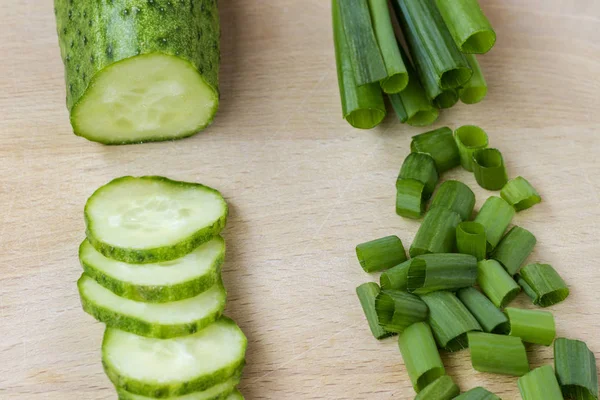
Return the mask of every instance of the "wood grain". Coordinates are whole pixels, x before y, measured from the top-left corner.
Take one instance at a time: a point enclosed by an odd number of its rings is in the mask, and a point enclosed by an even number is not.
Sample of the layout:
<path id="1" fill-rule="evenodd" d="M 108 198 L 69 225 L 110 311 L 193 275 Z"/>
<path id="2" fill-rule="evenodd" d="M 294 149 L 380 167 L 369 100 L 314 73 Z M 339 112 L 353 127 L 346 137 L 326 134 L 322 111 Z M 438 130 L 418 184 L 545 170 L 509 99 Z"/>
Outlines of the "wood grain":
<path id="1" fill-rule="evenodd" d="M 222 107 L 213 127 L 186 141 L 121 147 L 103 147 L 73 136 L 67 120 L 62 66 L 56 40 L 51 0 L 7 0 L 0 2 L 0 135 L 0 400 L 103 400 L 117 397 L 101 367 L 99 349 L 103 328 L 80 309 L 75 282 L 80 274 L 76 249 L 83 236 L 82 205 L 95 188 L 120 175 L 155 174 L 201 182 L 221 189 L 233 208 L 226 235 L 229 250 L 223 276 L 229 292 L 228 312 L 249 336 L 248 365 L 241 388 L 248 399 L 412 399 L 414 395 L 394 339 L 378 343 L 371 337 L 354 292 L 355 286 L 374 277 L 363 274 L 353 254 L 356 243 L 394 233 L 409 245 L 419 224 L 394 215 L 394 181 L 412 135 L 422 130 L 399 125 L 391 114 L 377 130 L 355 131 L 341 120 L 331 36 L 329 2 L 324 0 L 251 1 L 233 0 L 220 2 L 223 25 Z M 477 123 L 489 132 L 492 144 L 503 151 L 510 175 L 524 175 L 542 194 L 544 203 L 517 215 L 514 222 L 534 232 L 539 242 L 531 259 L 553 264 L 571 286 L 570 299 L 554 308 L 559 334 L 585 340 L 600 358 L 598 238 L 600 215 L 600 95 L 599 1 L 593 0 L 508 0 L 481 2 L 498 33 L 498 44 L 480 60 L 490 86 L 488 98 L 481 104 L 457 107 L 444 112 L 435 127 Z M 448 370 L 464 390 L 482 384 L 506 399 L 517 399 L 516 379 L 473 372 L 468 351 L 443 357 Z M 477 187 L 471 174 L 456 169 L 443 177 L 462 179 L 477 191 L 478 207 L 490 193 Z M 532 345 L 530 352 L 532 366 L 551 362 L 551 349 Z M 528 304 L 522 294 L 514 304 Z"/>

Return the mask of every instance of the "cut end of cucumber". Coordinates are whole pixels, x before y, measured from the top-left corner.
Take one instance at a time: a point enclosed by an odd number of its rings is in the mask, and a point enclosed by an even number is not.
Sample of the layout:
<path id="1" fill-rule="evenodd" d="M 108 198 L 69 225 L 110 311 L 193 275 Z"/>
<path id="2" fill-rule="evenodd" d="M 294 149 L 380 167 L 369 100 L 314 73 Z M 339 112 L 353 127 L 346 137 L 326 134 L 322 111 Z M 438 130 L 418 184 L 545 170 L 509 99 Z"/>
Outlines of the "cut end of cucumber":
<path id="1" fill-rule="evenodd" d="M 71 120 L 75 133 L 90 140 L 107 144 L 124 144 L 175 139 L 190 136 L 210 124 L 218 107 L 218 94 L 203 78 L 193 65 L 183 59 L 170 55 L 159 53 L 152 53 L 125 59 L 106 68 L 95 76 L 81 99 L 73 108 Z"/>
<path id="2" fill-rule="evenodd" d="M 217 384 L 209 389 L 199 392 L 194 392 L 186 395 L 174 397 L 170 397 L 169 400 L 204 400 L 227 399 L 225 400 L 234 399 L 238 400 L 238 397 L 231 397 L 236 392 L 235 388 L 240 382 L 240 374 L 236 374 L 236 375 L 222 383 Z M 118 388 L 119 400 L 153 400 L 153 398 L 134 394 Z M 239 397 L 239 398 L 243 399 L 243 397 Z"/>

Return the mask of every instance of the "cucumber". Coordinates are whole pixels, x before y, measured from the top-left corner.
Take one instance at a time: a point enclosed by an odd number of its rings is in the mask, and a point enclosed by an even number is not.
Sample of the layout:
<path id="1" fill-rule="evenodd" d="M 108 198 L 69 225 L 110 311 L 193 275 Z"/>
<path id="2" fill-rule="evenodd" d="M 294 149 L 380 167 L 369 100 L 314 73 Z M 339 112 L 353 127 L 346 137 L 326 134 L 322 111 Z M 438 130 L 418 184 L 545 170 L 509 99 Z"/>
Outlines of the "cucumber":
<path id="1" fill-rule="evenodd" d="M 218 107 L 218 83 L 220 26 L 216 0 L 101 0 L 93 1 L 55 0 L 54 5 L 60 49 L 64 65 L 67 94 L 66 101 L 74 134 L 105 144 L 122 144 L 177 139 L 191 135 L 211 124 Z"/>
<path id="2" fill-rule="evenodd" d="M 216 283 L 212 288 L 194 297 L 174 302 L 157 304 L 140 302 L 120 297 L 99 284 L 95 280 L 84 273 L 78 281 L 78 287 L 83 309 L 98 320 L 109 326 L 139 335 L 155 338 L 170 338 L 192 334 L 209 325 L 220 317 L 225 306 L 226 292 L 221 282 Z"/>
<path id="3" fill-rule="evenodd" d="M 242 394 L 237 390 L 234 390 L 227 398 L 226 396 L 226 400 L 244 400 L 244 398 Z"/>
<path id="4" fill-rule="evenodd" d="M 139 336 L 116 329 L 107 328 L 102 345 L 102 359 L 105 372 L 114 385 L 131 393 L 153 398 L 165 398 L 184 395 L 205 390 L 213 386 L 226 381 L 243 368 L 247 343 L 247 339 L 237 325 L 230 319 L 224 317 L 204 329 L 192 335 L 170 339 L 156 339 Z"/>
<path id="5" fill-rule="evenodd" d="M 218 236 L 201 245 L 192 252 L 180 258 L 170 261 L 152 264 L 130 264 L 107 258 L 97 251 L 87 240 L 83 241 L 79 249 L 79 258 L 85 273 L 103 286 L 119 296 L 138 301 L 157 303 L 177 301 L 196 296 L 214 285 L 220 277 L 220 268 L 224 260 L 225 244 L 222 237 Z"/>
<path id="6" fill-rule="evenodd" d="M 163 177 L 151 176 L 136 177 L 126 176 L 114 180 L 96 190 L 88 200 L 85 206 L 86 237 L 91 244 L 106 257 L 129 263 L 153 263 L 177 259 L 191 252 L 198 246 L 221 232 L 225 225 L 228 211 L 227 205 L 221 194 L 216 190 L 200 184 L 175 181 Z"/>

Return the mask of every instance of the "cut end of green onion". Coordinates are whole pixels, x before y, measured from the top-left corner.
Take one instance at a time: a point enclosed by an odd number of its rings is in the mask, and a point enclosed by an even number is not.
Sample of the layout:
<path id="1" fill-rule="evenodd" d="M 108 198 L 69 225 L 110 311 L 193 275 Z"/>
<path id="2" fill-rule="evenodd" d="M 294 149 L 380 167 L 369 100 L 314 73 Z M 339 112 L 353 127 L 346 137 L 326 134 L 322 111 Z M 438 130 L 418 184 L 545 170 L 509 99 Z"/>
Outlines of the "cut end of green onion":
<path id="1" fill-rule="evenodd" d="M 590 400 L 598 400 L 598 377 L 595 357 L 593 352 L 589 350 L 585 342 L 563 338 L 557 338 L 554 343 L 554 362 L 557 379 L 563 394 L 566 399 Z"/>
<path id="2" fill-rule="evenodd" d="M 387 290 L 393 289 L 394 290 L 400 290 L 407 291 L 408 271 L 410 266 L 415 264 L 419 264 L 425 267 L 425 261 L 416 258 L 412 258 L 399 265 L 396 266 L 383 272 L 380 277 L 380 282 L 382 289 Z"/>
<path id="3" fill-rule="evenodd" d="M 456 239 L 458 252 L 464 254 L 469 254 L 475 257 L 479 261 L 485 259 L 487 246 L 485 228 L 479 223 L 472 221 L 465 221 L 460 223 L 457 227 Z"/>
<path id="4" fill-rule="evenodd" d="M 482 128 L 472 125 L 466 125 L 460 127 L 455 130 L 454 135 L 460 155 L 461 164 L 463 168 L 469 171 L 473 171 L 473 154 L 475 151 L 487 148 L 488 144 L 488 135 Z"/>
<path id="5" fill-rule="evenodd" d="M 501 190 L 507 182 L 508 178 L 501 152 L 497 149 L 493 148 L 484 148 L 473 153 L 473 169 L 477 183 L 483 188 L 489 190 Z"/>
<path id="6" fill-rule="evenodd" d="M 446 127 L 436 129 L 412 137 L 411 146 L 411 151 L 429 154 L 435 161 L 437 169 L 440 174 L 460 164 L 460 156 L 450 128 Z"/>
<path id="7" fill-rule="evenodd" d="M 535 369 L 518 379 L 518 386 L 523 400 L 563 400 L 562 393 L 553 369 L 549 364 Z"/>
<path id="8" fill-rule="evenodd" d="M 521 211 L 541 202 L 541 198 L 537 192 L 527 180 L 520 176 L 507 182 L 501 191 L 501 197 L 514 207 L 517 211 Z"/>
<path id="9" fill-rule="evenodd" d="M 460 394 L 460 389 L 454 382 L 451 377 L 447 375 L 443 375 L 437 379 L 420 392 L 419 392 L 415 398 L 415 400 L 451 400 Z"/>
<path id="10" fill-rule="evenodd" d="M 554 340 L 556 333 L 554 318 L 551 312 L 536 310 L 529 310 L 508 307 L 504 310 L 508 317 L 510 325 L 510 330 L 509 335 L 520 337 L 524 342 L 538 344 L 547 346 L 551 345 Z"/>
<path id="11" fill-rule="evenodd" d="M 406 292 L 394 290 L 382 290 L 377 296 L 375 303 L 375 308 L 380 326 L 388 332 L 402 333 L 406 328 L 415 323 L 423 321 L 427 318 L 428 312 L 428 308 L 424 302 L 416 296 Z"/>
<path id="12" fill-rule="evenodd" d="M 379 286 L 375 283 L 369 282 L 361 285 L 356 288 L 356 292 L 373 336 L 379 340 L 394 335 L 394 333 L 385 331 L 379 324 L 375 307 L 375 300 L 380 291 Z"/>
<path id="13" fill-rule="evenodd" d="M 496 35 L 494 31 L 490 29 L 484 29 L 473 33 L 460 47 L 462 52 L 466 53 L 477 54 L 483 54 L 489 51 L 494 45 L 496 41 Z"/>
<path id="14" fill-rule="evenodd" d="M 463 104 L 475 104 L 480 102 L 486 97 L 487 93 L 487 86 L 473 86 L 471 87 L 463 87 L 459 89 L 459 98 Z"/>
<path id="15" fill-rule="evenodd" d="M 414 219 L 418 219 L 422 217 L 425 210 L 426 198 L 427 198 L 425 186 L 423 183 L 413 179 L 401 179 L 396 182 L 396 213 L 403 217 Z"/>
<path id="16" fill-rule="evenodd" d="M 482 387 L 476 387 L 454 398 L 454 400 L 501 400 L 499 397 Z"/>
<path id="17" fill-rule="evenodd" d="M 565 282 L 550 264 L 542 264 L 535 263 L 527 265 L 520 270 L 520 277 L 528 288 L 525 292 L 533 294 L 532 299 L 535 304 L 543 307 L 547 307 L 558 303 L 566 299 L 569 294 L 569 290 Z"/>
<path id="18" fill-rule="evenodd" d="M 354 110 L 344 116 L 345 120 L 352 126 L 359 129 L 371 129 L 378 125 L 382 122 L 386 115 L 385 111 L 379 108 L 371 108 L 367 109 L 363 108 Z"/>
<path id="19" fill-rule="evenodd" d="M 443 90 L 454 89 L 460 87 L 471 79 L 473 72 L 468 66 L 466 67 L 459 67 L 445 71 L 441 76 L 440 81 L 440 86 Z"/>
<path id="20" fill-rule="evenodd" d="M 425 186 L 425 194 L 427 199 L 429 198 L 435 189 L 439 178 L 434 159 L 429 154 L 416 152 L 411 152 L 405 159 L 402 165 L 398 178 L 398 180 L 403 179 L 414 179 L 424 184 Z"/>
<path id="21" fill-rule="evenodd" d="M 450 108 L 454 106 L 459 100 L 459 96 L 457 90 L 453 89 L 444 90 L 432 100 L 435 106 L 441 109 Z"/>
<path id="22" fill-rule="evenodd" d="M 471 353 L 471 361 L 474 369 L 481 372 L 486 372 L 516 376 L 521 376 L 525 374 L 529 371 L 529 364 L 525 347 L 521 339 L 517 337 L 486 333 L 474 332 L 469 332 L 468 337 L 469 345 Z"/>
<path id="23" fill-rule="evenodd" d="M 392 235 L 356 245 L 356 254 L 361 267 L 368 273 L 380 271 L 390 268 L 402 263 L 407 259 L 404 247 L 400 239 L 396 235 Z"/>
<path id="24" fill-rule="evenodd" d="M 397 73 L 385 79 L 380 82 L 382 90 L 387 94 L 395 94 L 400 92 L 405 89 L 408 83 L 408 75 L 405 73 Z"/>

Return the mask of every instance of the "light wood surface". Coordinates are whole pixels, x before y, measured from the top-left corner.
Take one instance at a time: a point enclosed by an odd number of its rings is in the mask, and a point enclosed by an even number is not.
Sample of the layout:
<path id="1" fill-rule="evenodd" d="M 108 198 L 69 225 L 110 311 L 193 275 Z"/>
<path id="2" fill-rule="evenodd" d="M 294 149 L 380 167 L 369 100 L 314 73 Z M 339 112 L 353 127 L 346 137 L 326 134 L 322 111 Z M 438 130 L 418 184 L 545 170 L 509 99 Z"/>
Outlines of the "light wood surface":
<path id="1" fill-rule="evenodd" d="M 154 174 L 204 183 L 222 190 L 231 205 L 231 216 L 225 235 L 229 249 L 223 276 L 230 295 L 227 310 L 249 337 L 248 362 L 241 388 L 248 399 L 410 399 L 414 396 L 395 339 L 377 342 L 371 336 L 353 289 L 362 282 L 377 279 L 362 272 L 353 253 L 356 243 L 396 233 L 408 247 L 420 223 L 399 218 L 394 211 L 394 182 L 412 135 L 423 130 L 399 125 L 391 113 L 380 127 L 371 131 L 352 130 L 340 117 L 328 0 L 221 1 L 222 32 L 221 109 L 212 128 L 185 141 L 121 147 L 104 147 L 74 136 L 68 123 L 63 76 L 50 0 L 0 1 L 0 255 L 0 400 L 96 400 L 117 398 L 102 370 L 99 351 L 104 327 L 81 310 L 75 283 L 81 272 L 76 249 L 84 236 L 83 205 L 94 189 L 117 176 Z M 571 286 L 571 297 L 553 308 L 559 335 L 584 339 L 600 358 L 600 277 L 598 243 L 600 212 L 600 93 L 600 3 L 595 0 L 507 0 L 481 2 L 499 36 L 495 48 L 480 60 L 490 88 L 484 103 L 445 110 L 435 127 L 478 124 L 488 131 L 492 144 L 503 151 L 510 176 L 523 175 L 541 192 L 543 203 L 517 215 L 514 222 L 530 229 L 539 241 L 531 259 L 553 264 Z M 443 356 L 448 371 L 464 390 L 482 384 L 505 399 L 519 399 L 515 378 L 478 373 L 471 369 L 468 351 Z M 458 169 L 443 176 L 466 181 L 477 193 L 477 207 L 491 194 L 477 187 L 471 174 Z M 552 349 L 531 345 L 529 353 L 532 367 L 552 362 Z M 521 294 L 514 305 L 529 304 Z"/>

